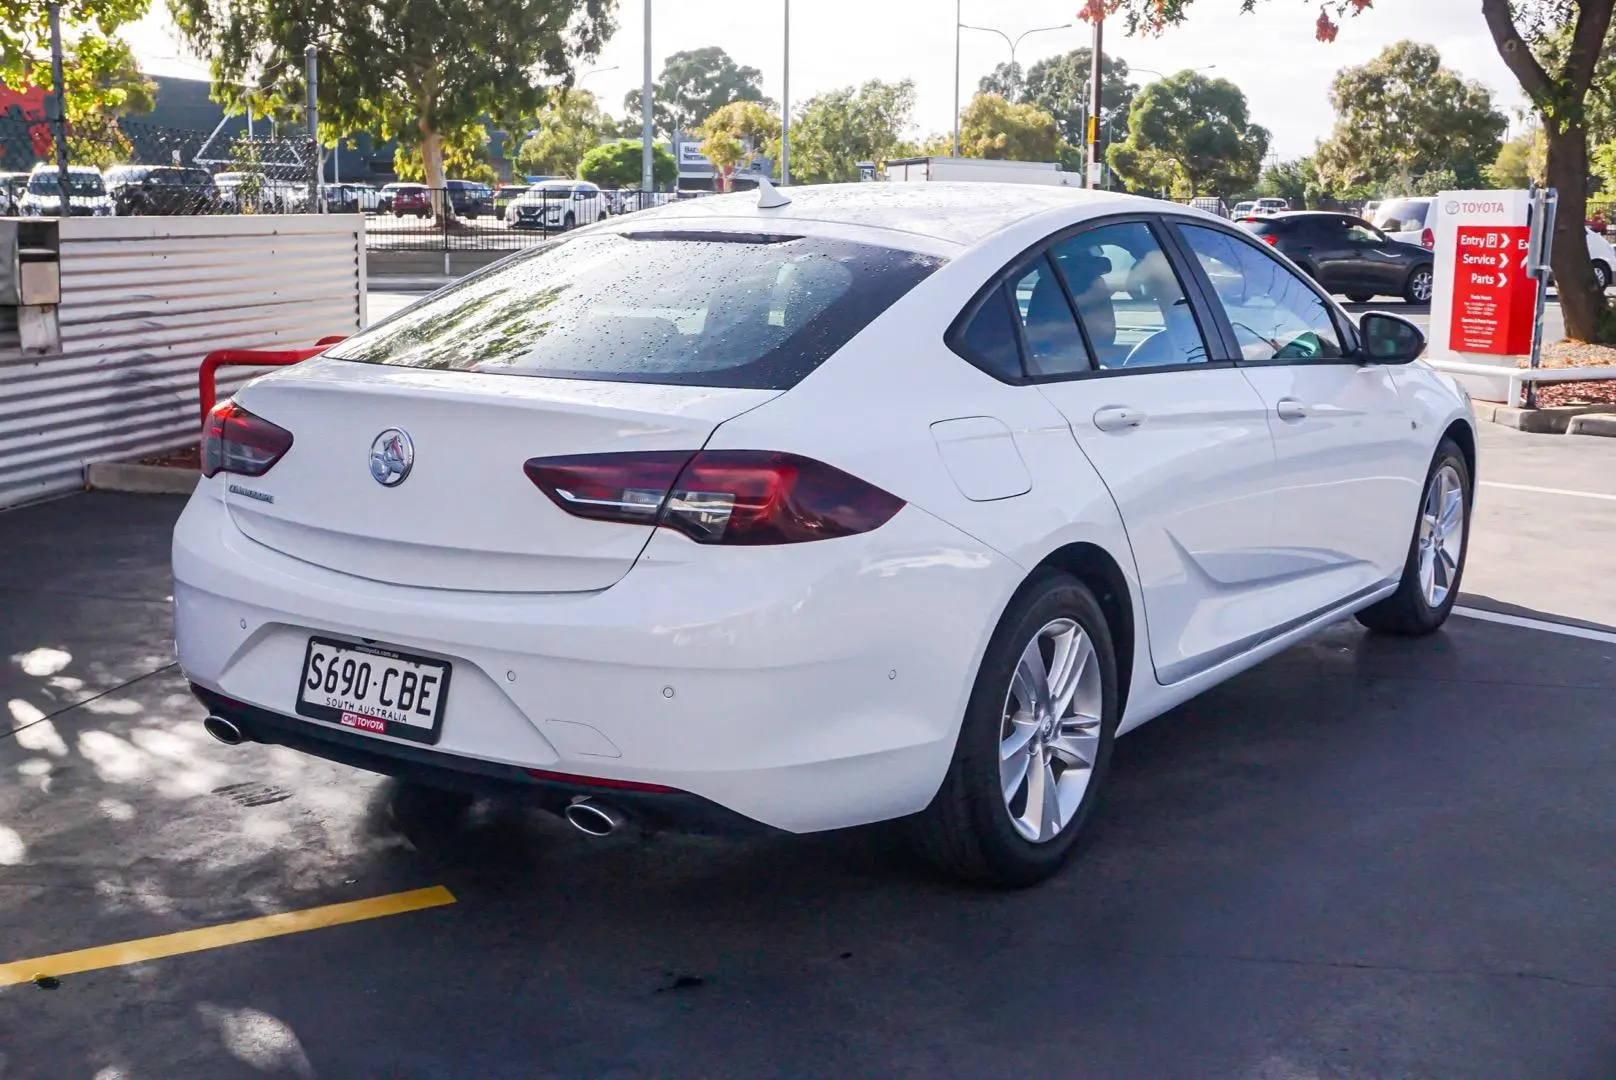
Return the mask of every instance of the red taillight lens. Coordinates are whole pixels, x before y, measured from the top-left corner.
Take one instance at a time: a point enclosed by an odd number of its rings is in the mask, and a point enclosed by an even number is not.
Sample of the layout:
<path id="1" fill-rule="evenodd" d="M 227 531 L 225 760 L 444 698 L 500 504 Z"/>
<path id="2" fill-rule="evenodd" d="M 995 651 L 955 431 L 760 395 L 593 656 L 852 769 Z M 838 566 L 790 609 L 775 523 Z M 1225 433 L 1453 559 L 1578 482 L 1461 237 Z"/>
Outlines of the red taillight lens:
<path id="1" fill-rule="evenodd" d="M 1428 250 L 1434 250 L 1434 231 L 1429 228 L 1425 228 L 1422 233 L 1420 242 L 1422 247 Z"/>
<path id="2" fill-rule="evenodd" d="M 829 465 L 793 454 L 765 451 L 706 451 L 628 453 L 528 460 L 523 467 L 530 480 L 564 510 L 576 516 L 632 524 L 651 524 L 676 529 L 698 543 L 737 545 L 785 544 L 853 535 L 881 527 L 905 505 L 901 499 Z"/>
<path id="3" fill-rule="evenodd" d="M 203 429 L 200 453 L 202 475 L 209 478 L 222 471 L 243 476 L 258 477 L 268 471 L 291 447 L 294 438 L 290 432 L 239 407 L 231 400 L 216 406 L 209 414 Z"/>
<path id="4" fill-rule="evenodd" d="M 1272 246 L 1277 246 L 1277 236 L 1274 234 L 1266 234 L 1261 237 L 1263 241 Z"/>

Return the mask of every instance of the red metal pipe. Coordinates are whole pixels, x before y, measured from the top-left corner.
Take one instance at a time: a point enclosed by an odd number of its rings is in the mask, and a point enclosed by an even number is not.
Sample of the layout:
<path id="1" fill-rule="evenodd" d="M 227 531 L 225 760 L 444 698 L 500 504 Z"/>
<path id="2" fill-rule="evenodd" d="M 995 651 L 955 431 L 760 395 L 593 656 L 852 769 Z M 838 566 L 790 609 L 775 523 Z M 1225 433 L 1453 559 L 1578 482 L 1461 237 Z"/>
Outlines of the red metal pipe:
<path id="1" fill-rule="evenodd" d="M 206 355 L 199 371 L 199 398 L 203 424 L 216 404 L 216 375 L 218 368 L 225 366 L 289 366 L 320 354 L 328 347 L 346 339 L 342 335 L 321 338 L 314 347 L 274 350 L 231 349 L 216 350 Z"/>

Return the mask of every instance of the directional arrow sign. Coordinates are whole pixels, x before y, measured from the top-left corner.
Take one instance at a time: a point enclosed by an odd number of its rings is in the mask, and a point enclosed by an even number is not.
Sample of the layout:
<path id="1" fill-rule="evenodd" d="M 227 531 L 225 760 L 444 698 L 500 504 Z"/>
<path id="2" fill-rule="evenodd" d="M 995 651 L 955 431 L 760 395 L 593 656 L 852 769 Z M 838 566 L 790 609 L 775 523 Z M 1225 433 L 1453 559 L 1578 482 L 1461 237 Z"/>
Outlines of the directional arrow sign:
<path id="1" fill-rule="evenodd" d="M 1498 279 L 1495 286 L 1502 289 L 1507 283 L 1509 279 L 1507 275 L 1501 272 L 1498 275 Z"/>
<path id="2" fill-rule="evenodd" d="M 1501 252 L 1497 257 L 1498 265 L 1501 269 L 1509 267 L 1509 258 L 1507 254 Z M 1523 257 L 1523 266 L 1525 262 Z"/>

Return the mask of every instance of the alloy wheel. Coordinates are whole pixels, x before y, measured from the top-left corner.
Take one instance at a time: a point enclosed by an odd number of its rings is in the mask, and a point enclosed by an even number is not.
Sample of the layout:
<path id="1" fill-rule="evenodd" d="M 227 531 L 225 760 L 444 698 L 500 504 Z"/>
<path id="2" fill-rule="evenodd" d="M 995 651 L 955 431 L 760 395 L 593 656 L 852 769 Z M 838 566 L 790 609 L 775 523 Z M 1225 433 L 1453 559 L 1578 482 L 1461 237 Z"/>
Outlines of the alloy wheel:
<path id="1" fill-rule="evenodd" d="M 1443 605 L 1457 580 L 1466 527 L 1464 489 L 1457 470 L 1450 464 L 1443 464 L 1430 481 L 1421 515 L 1419 539 L 1419 569 L 1421 593 L 1428 607 L 1435 609 Z"/>
<path id="2" fill-rule="evenodd" d="M 1041 844 L 1057 837 L 1076 813 L 1088 788 L 1101 741 L 1103 692 L 1099 660 L 1091 640 L 1074 620 L 1062 618 L 1049 622 L 1033 636 L 1022 650 L 1004 701 L 1000 735 L 1000 781 L 1004 802 L 1017 832 L 1028 841 Z"/>
<path id="3" fill-rule="evenodd" d="M 1430 271 L 1422 270 L 1415 273 L 1410 284 L 1410 291 L 1417 301 L 1424 303 L 1430 301 L 1433 291 L 1433 276 Z"/>

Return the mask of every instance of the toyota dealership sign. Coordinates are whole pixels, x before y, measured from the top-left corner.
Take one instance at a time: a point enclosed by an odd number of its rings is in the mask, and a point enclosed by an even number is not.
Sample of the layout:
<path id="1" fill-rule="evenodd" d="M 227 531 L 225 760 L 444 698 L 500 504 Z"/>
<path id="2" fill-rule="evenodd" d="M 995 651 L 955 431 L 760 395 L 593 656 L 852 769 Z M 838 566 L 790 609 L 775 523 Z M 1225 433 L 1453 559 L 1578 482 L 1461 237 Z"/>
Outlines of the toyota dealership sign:
<path id="1" fill-rule="evenodd" d="M 1530 355 L 1538 282 L 1528 271 L 1530 195 L 1524 190 L 1445 192 L 1437 197 L 1434 224 L 1434 280 L 1428 356 L 1436 358 L 1465 359 L 1480 362 L 1504 362 L 1514 367 L 1514 357 Z"/>

